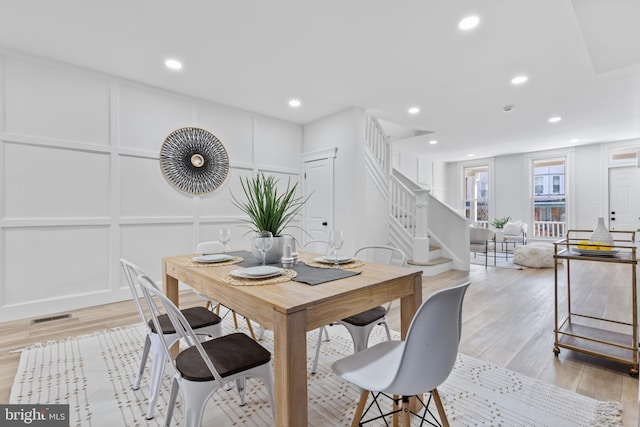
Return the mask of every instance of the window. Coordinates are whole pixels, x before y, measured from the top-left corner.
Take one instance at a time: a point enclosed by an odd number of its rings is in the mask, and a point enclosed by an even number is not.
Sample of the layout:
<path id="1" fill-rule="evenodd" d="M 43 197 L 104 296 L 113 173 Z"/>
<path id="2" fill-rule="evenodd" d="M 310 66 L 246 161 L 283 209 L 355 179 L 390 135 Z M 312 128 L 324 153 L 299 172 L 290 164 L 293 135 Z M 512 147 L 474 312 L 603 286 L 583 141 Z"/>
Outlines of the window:
<path id="1" fill-rule="evenodd" d="M 464 167 L 465 203 L 465 209 L 466 217 L 473 223 L 487 227 L 489 215 L 488 209 L 489 197 L 489 168 L 487 164 L 483 166 Z"/>
<path id="2" fill-rule="evenodd" d="M 539 176 L 535 176 L 537 177 L 534 177 L 535 181 L 534 188 L 534 194 L 539 195 L 543 193 L 543 177 Z"/>
<path id="3" fill-rule="evenodd" d="M 533 160 L 533 181 L 534 185 L 533 192 L 534 225 L 533 236 L 538 237 L 559 238 L 565 236 L 566 222 L 566 206 L 567 206 L 565 181 L 566 159 L 564 158 Z"/>

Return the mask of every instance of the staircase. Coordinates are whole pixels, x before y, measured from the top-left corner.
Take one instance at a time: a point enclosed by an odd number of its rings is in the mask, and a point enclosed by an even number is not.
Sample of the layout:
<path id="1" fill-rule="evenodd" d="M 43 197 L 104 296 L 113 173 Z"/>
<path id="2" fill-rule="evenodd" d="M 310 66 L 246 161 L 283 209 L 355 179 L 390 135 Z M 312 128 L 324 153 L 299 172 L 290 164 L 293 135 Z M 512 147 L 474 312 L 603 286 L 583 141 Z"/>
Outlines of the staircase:
<path id="1" fill-rule="evenodd" d="M 402 250 L 407 256 L 409 264 L 421 267 L 425 276 L 432 276 L 452 269 L 469 270 L 468 244 L 469 240 L 467 220 L 452 209 L 434 197 L 431 191 L 423 188 L 390 166 L 390 142 L 376 118 L 368 116 L 366 122 L 365 138 L 366 142 L 366 168 L 369 176 L 389 203 L 389 244 Z M 433 232 L 429 225 L 435 223 L 437 232 Z"/>

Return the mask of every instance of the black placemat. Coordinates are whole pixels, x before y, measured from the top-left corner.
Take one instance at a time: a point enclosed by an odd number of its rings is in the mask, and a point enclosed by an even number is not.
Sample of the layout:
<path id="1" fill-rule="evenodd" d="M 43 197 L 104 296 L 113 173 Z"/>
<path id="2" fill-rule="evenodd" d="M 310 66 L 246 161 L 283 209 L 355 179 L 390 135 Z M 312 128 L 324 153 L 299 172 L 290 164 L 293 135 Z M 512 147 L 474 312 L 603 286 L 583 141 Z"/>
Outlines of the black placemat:
<path id="1" fill-rule="evenodd" d="M 291 268 L 299 274 L 292 280 L 312 285 L 316 285 L 353 276 L 360 274 L 360 271 L 353 271 L 331 268 L 318 268 L 309 266 L 303 262 L 299 262 Z"/>
<path id="2" fill-rule="evenodd" d="M 316 285 L 360 274 L 362 272 L 330 268 L 318 268 L 309 266 L 303 262 L 299 261 L 290 268 L 297 272 L 297 276 L 292 280 L 311 285 Z M 250 252 L 246 251 L 226 252 L 230 255 L 242 257 L 243 261 L 235 265 L 245 268 L 252 267 L 261 265 L 261 262 L 255 259 L 254 255 Z M 282 267 L 280 263 L 271 264 L 272 265 Z"/>

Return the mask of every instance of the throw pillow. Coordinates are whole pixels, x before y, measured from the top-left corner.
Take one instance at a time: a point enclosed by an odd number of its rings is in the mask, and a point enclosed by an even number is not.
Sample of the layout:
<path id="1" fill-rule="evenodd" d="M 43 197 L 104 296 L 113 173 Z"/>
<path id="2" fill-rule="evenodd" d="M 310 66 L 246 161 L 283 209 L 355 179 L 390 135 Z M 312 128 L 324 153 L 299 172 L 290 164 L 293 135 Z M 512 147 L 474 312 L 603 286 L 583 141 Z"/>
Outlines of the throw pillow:
<path id="1" fill-rule="evenodd" d="M 522 223 L 521 221 L 518 221 L 514 222 L 508 222 L 504 225 L 503 230 L 503 234 L 508 235 L 518 235 L 522 233 Z"/>

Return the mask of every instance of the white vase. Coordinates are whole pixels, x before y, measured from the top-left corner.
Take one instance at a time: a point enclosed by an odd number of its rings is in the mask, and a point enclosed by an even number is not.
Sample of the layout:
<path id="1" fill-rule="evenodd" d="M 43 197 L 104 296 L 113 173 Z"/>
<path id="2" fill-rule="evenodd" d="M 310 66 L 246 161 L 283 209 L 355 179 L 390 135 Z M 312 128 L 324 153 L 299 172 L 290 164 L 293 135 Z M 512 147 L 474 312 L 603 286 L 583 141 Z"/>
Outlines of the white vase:
<path id="1" fill-rule="evenodd" d="M 265 260 L 266 264 L 273 264 L 280 263 L 282 257 L 284 245 L 285 238 L 282 236 L 277 236 L 273 238 L 273 244 L 271 248 L 266 252 L 265 256 Z M 262 263 L 262 253 L 252 246 L 252 253 L 256 258 L 259 263 Z"/>
<path id="2" fill-rule="evenodd" d="M 604 223 L 604 218 L 599 216 L 597 225 L 592 234 L 590 240 L 592 242 L 598 242 L 613 245 L 614 243 L 613 237 L 606 227 Z"/>

